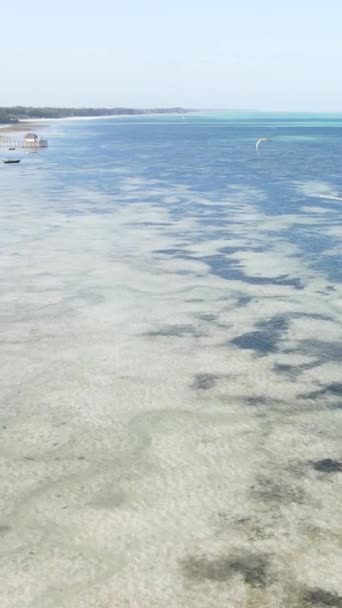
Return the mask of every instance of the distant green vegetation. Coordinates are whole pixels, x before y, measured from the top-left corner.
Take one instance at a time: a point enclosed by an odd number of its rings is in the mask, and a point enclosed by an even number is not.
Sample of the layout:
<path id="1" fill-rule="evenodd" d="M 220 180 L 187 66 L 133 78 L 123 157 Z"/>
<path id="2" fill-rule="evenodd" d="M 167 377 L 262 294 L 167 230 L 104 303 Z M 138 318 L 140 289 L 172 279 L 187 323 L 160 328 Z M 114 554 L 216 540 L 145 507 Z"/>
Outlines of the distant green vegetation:
<path id="1" fill-rule="evenodd" d="M 141 115 L 155 113 L 161 114 L 170 113 L 185 113 L 191 111 L 180 107 L 172 108 L 138 109 L 126 108 L 122 107 L 116 108 L 69 108 L 35 107 L 16 106 L 14 107 L 0 107 L 0 123 L 7 123 L 16 119 L 22 119 L 55 118 L 101 116 L 124 115 Z"/>

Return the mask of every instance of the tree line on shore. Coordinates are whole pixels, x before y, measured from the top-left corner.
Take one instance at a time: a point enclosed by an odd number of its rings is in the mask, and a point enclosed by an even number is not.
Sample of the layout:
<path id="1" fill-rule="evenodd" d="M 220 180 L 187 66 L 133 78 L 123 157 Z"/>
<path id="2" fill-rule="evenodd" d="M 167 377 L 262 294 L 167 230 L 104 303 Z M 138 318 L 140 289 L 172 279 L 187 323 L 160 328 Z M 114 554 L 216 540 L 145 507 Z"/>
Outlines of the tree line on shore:
<path id="1" fill-rule="evenodd" d="M 156 113 L 158 114 L 173 113 L 183 113 L 191 111 L 178 107 L 171 108 L 137 109 L 121 107 L 113 108 L 71 108 L 49 107 L 36 107 L 15 106 L 11 107 L 0 107 L 0 123 L 14 122 L 23 119 L 56 118 L 79 117 L 95 117 L 121 115 L 140 115 Z"/>

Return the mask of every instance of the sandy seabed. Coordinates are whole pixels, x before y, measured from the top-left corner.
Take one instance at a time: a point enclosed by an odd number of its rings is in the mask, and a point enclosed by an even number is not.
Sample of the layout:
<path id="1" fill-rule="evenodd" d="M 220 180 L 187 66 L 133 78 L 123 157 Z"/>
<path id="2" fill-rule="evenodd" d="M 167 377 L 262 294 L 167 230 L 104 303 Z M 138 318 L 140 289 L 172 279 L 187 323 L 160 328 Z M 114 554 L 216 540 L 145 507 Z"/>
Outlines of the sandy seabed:
<path id="1" fill-rule="evenodd" d="M 337 212 L 328 204 L 312 208 L 309 197 L 314 183 L 297 186 L 308 191 L 308 202 L 300 218 L 295 215 L 269 216 L 253 203 L 263 193 L 228 188 L 222 203 L 222 220 L 235 221 L 234 237 L 200 239 L 202 233 L 210 229 L 201 218 L 172 216 L 167 205 L 187 200 L 211 211 L 210 195 L 199 197 L 188 186 L 122 177 L 118 205 L 108 214 L 83 213 L 70 216 L 44 205 L 42 193 L 33 200 L 24 183 L 15 200 L 2 185 L 1 224 L 3 250 L 0 269 L 1 343 L 1 519 L 0 608 L 280 608 L 342 606 L 342 539 L 341 364 L 342 324 L 341 288 L 307 265 L 294 246 L 278 235 L 301 220 L 308 230 L 339 230 L 324 222 L 327 214 Z M 68 200 L 105 204 L 105 194 L 68 188 Z M 220 261 L 241 273 L 226 279 L 218 270 Z"/>

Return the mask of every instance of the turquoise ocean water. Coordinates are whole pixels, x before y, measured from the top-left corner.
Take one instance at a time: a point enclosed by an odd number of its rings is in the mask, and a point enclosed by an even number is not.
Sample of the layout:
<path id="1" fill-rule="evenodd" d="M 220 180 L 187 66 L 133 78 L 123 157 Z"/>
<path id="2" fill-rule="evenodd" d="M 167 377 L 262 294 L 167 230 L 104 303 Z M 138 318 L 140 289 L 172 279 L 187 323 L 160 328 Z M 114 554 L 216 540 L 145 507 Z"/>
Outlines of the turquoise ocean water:
<path id="1" fill-rule="evenodd" d="M 52 122 L 41 134 L 49 138 L 49 149 L 20 154 L 20 166 L 0 166 L 0 216 L 1 410 L 1 567 L 5 582 L 0 593 L 2 607 L 59 608 L 131 607 L 212 608 L 340 606 L 342 602 L 341 483 L 342 344 L 341 223 L 342 195 L 342 116 L 221 112 Z M 266 138 L 256 153 L 257 139 Z"/>

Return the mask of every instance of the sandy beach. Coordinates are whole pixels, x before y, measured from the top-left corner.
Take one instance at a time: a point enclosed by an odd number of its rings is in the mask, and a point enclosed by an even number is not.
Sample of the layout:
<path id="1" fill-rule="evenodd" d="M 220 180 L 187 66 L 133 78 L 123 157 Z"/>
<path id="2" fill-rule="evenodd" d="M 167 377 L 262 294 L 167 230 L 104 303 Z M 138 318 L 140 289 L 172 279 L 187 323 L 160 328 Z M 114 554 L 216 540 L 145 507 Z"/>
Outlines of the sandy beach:
<path id="1" fill-rule="evenodd" d="M 10 124 L 4 125 L 0 125 L 0 138 L 7 137 L 11 134 L 19 134 L 31 131 L 35 131 L 42 128 L 46 128 L 48 126 L 47 121 L 44 120 L 44 126 L 39 120 L 29 121 L 24 120 L 17 123 Z"/>

